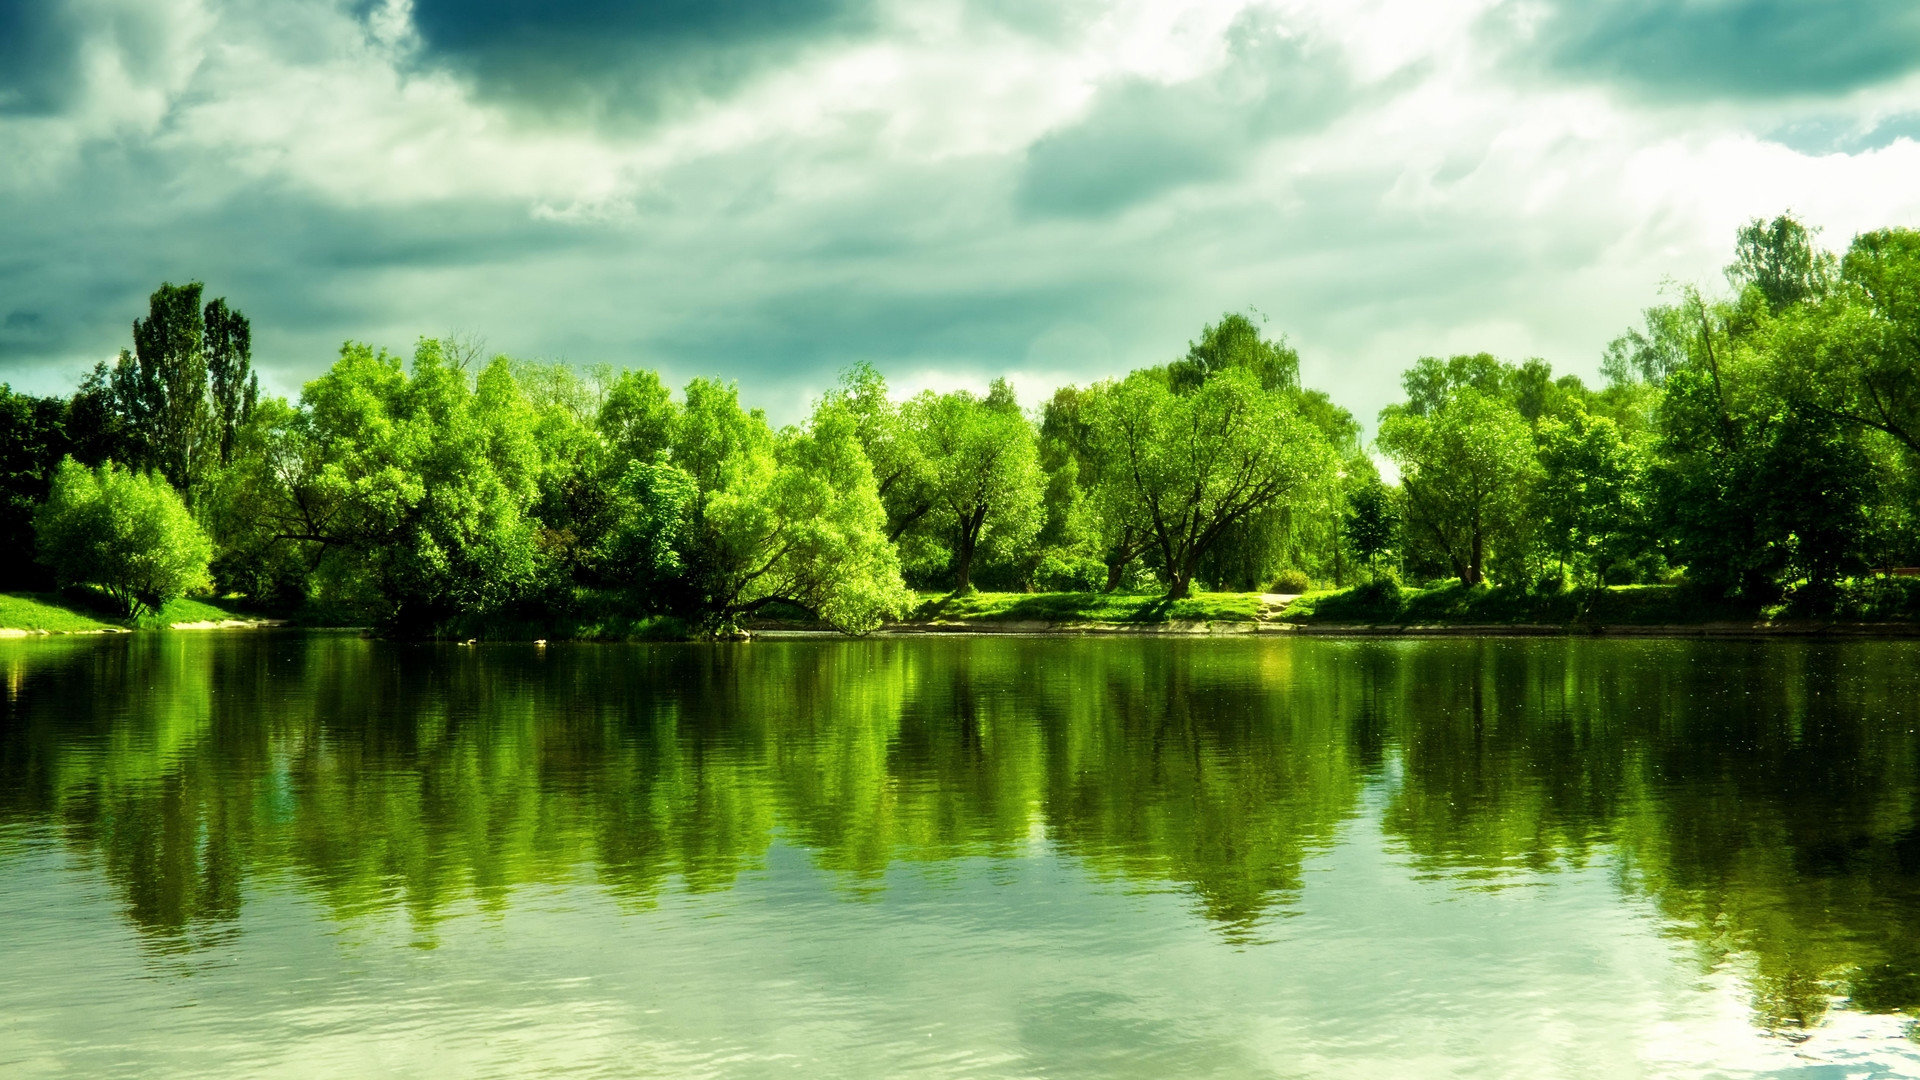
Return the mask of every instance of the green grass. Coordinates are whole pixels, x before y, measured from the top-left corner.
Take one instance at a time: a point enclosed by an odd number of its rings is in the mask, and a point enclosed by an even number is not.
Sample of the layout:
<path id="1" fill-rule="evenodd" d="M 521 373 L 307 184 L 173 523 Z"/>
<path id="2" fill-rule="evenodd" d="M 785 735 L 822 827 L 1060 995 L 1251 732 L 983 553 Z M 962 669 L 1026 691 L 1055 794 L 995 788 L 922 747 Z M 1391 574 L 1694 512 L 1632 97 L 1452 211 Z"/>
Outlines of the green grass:
<path id="1" fill-rule="evenodd" d="M 1257 593 L 1200 593 L 1177 601 L 1160 596 L 1085 592 L 1038 593 L 999 593 L 977 592 L 960 596 L 942 594 L 927 596 L 905 621 L 913 623 L 990 622 L 1030 621 L 1052 623 L 1125 623 L 1144 624 L 1193 621 L 1258 622 L 1263 605 Z"/>
<path id="2" fill-rule="evenodd" d="M 164 627 L 183 622 L 215 622 L 227 620 L 256 618 L 253 614 L 235 609 L 222 601 L 213 601 L 185 598 L 179 598 L 167 602 L 158 614 L 145 616 L 139 621 L 142 626 L 150 625 Z"/>
<path id="3" fill-rule="evenodd" d="M 68 600 L 56 594 L 0 594 L 0 628 L 61 633 L 124 629 L 124 623 L 108 621 L 73 606 Z"/>
<path id="4" fill-rule="evenodd" d="M 61 593 L 0 594 L 0 628 L 63 633 L 129 629 L 162 629 L 181 622 L 202 622 L 253 618 L 253 614 L 233 608 L 225 601 L 180 598 L 170 601 L 158 613 L 144 612 L 133 619 L 121 615 L 107 597 L 91 590 L 71 590 Z"/>

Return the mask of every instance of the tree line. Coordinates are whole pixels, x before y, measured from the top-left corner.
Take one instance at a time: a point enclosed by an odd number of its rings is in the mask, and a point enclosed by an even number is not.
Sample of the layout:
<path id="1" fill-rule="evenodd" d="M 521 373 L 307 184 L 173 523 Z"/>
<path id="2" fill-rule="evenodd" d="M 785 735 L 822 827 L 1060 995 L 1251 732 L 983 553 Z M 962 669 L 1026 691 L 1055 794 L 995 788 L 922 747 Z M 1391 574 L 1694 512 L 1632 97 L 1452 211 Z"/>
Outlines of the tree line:
<path id="1" fill-rule="evenodd" d="M 1404 400 L 1383 409 L 1370 447 L 1351 413 L 1300 382 L 1298 352 L 1243 314 L 1223 315 L 1171 362 L 1057 393 L 1028 411 L 1007 384 L 896 400 L 874 366 L 853 366 L 800 423 L 777 428 L 721 380 L 693 379 L 675 395 L 656 373 L 487 357 L 469 341 L 422 339 L 408 358 L 352 341 L 295 402 L 259 395 L 246 318 L 196 284 L 160 286 L 117 363 L 98 365 L 69 398 L 36 398 L 0 388 L 0 557 L 17 586 L 92 585 L 130 610 L 209 587 L 266 606 L 320 605 L 406 632 L 430 632 L 464 616 L 536 617 L 599 607 L 675 616 L 715 633 L 770 610 L 797 608 L 852 633 L 907 611 L 916 589 L 1086 591 L 1283 590 L 1435 579 L 1535 590 L 1680 580 L 1713 600 L 1830 606 L 1852 578 L 1920 560 L 1920 232 L 1891 228 L 1858 236 L 1842 256 L 1821 250 L 1809 230 L 1787 215 L 1740 229 L 1724 294 L 1685 287 L 1608 346 L 1597 390 L 1535 358 L 1513 363 L 1485 354 L 1421 358 L 1403 375 Z"/>

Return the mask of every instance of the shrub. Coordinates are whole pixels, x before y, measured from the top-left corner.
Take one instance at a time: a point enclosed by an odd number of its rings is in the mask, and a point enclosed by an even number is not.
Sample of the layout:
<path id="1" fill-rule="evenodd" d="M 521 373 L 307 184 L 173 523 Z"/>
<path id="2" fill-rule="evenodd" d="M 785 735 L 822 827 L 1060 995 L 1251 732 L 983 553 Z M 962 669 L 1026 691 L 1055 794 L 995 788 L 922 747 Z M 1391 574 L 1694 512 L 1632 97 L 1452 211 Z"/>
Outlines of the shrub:
<path id="1" fill-rule="evenodd" d="M 1076 556 L 1056 550 L 1050 550 L 1041 556 L 1034 570 L 1033 580 L 1036 588 L 1044 592 L 1095 592 L 1103 589 L 1106 579 L 1106 568 L 1099 560 L 1085 556 Z"/>
<path id="2" fill-rule="evenodd" d="M 156 473 L 134 473 L 109 462 L 91 471 L 68 457 L 58 466 L 47 501 L 34 516 L 39 554 L 64 584 L 93 584 L 109 594 L 127 614 L 158 610 L 165 602 L 207 585 L 212 543 L 169 483 Z"/>
<path id="3" fill-rule="evenodd" d="M 1301 594 L 1309 591 L 1314 587 L 1311 578 L 1303 571 L 1296 568 L 1288 568 L 1280 572 L 1270 584 L 1267 591 L 1280 594 Z"/>
<path id="4" fill-rule="evenodd" d="M 1920 578 L 1875 576 L 1848 580 L 1824 587 L 1804 583 L 1789 595 L 1784 613 L 1794 617 L 1833 617 L 1873 621 L 1920 618 Z"/>

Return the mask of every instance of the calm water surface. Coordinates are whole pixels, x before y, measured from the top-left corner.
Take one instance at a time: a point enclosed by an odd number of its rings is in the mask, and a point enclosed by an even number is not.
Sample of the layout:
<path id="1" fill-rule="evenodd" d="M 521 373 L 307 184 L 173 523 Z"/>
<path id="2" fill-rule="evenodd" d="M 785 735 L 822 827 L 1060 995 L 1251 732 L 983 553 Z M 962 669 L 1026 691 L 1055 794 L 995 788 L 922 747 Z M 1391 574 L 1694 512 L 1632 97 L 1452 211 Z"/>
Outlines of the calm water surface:
<path id="1" fill-rule="evenodd" d="M 1552 640 L 1323 641 L 986 638 L 762 641 L 742 646 L 402 646 L 344 636 L 242 633 L 0 642 L 0 1077 L 662 1076 L 667 1077 L 1914 1077 L 1920 1066 L 1920 643 Z"/>

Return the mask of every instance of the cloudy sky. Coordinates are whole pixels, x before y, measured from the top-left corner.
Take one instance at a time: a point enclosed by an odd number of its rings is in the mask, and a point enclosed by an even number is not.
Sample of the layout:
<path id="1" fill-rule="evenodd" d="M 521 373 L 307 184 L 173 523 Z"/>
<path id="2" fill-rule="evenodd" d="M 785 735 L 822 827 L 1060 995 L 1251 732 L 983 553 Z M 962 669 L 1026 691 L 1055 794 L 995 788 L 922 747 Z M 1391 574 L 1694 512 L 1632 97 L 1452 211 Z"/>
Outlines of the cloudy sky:
<path id="1" fill-rule="evenodd" d="M 294 395 L 351 338 L 406 349 L 419 334 L 475 333 L 500 352 L 739 378 L 746 398 L 789 420 L 850 361 L 873 360 L 900 389 L 977 384 L 1006 373 L 1026 395 L 1168 359 L 1222 311 L 1255 309 L 1301 349 L 1306 377 L 1368 419 L 1397 392 L 1397 373 L 1419 354 L 1486 350 L 1591 375 L 1604 345 L 1671 279 L 1717 285 L 1738 223 L 1790 207 L 1839 247 L 1861 229 L 1920 221 L 1920 4 L 1898 0 L 645 0 L 0 0 L 0 381 L 53 393 L 120 348 L 158 281 L 199 278 L 254 318 L 257 362 L 273 390 Z"/>

